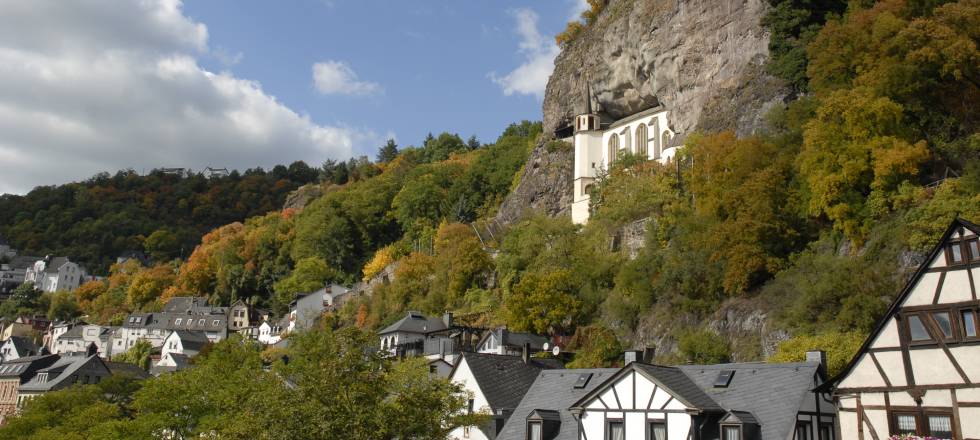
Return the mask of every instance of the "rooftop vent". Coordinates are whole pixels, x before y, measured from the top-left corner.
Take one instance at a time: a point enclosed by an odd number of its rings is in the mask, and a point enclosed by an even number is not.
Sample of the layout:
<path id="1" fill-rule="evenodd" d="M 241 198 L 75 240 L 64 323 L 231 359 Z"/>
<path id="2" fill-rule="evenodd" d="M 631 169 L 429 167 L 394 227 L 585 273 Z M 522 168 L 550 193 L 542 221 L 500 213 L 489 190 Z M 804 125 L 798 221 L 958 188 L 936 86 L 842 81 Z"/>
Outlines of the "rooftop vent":
<path id="1" fill-rule="evenodd" d="M 713 385 L 713 386 L 717 388 L 727 388 L 732 380 L 734 374 L 734 370 L 724 370 L 719 373 Z"/>
<path id="2" fill-rule="evenodd" d="M 579 375 L 579 376 L 573 388 L 576 389 L 582 389 L 586 387 L 590 380 L 593 374 L 591 373 L 583 373 Z"/>

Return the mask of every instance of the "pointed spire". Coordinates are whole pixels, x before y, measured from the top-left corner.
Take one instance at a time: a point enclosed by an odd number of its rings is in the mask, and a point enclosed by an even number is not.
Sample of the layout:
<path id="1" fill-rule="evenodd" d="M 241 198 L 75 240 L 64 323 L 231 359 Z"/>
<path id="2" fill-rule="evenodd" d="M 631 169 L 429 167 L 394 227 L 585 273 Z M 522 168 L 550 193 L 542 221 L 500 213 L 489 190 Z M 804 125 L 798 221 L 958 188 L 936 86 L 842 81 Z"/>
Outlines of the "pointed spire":
<path id="1" fill-rule="evenodd" d="M 586 80 L 585 103 L 585 114 L 593 114 L 592 108 L 591 97 L 591 88 L 588 80 Z"/>

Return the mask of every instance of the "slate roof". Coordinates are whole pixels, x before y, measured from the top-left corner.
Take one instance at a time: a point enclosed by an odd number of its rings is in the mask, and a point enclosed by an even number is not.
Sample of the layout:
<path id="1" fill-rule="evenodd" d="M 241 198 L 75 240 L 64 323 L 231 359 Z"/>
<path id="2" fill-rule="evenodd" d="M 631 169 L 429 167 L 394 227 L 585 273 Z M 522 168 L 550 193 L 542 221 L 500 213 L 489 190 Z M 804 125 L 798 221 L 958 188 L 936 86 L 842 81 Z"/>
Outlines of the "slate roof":
<path id="1" fill-rule="evenodd" d="M 190 364 L 190 359 L 188 355 L 173 353 L 167 354 L 174 362 L 177 366 L 165 366 L 155 365 L 150 368 L 150 374 L 156 376 L 157 376 L 163 373 L 178 371 L 189 368 Z"/>
<path id="2" fill-rule="evenodd" d="M 138 366 L 127 362 L 118 362 L 104 361 L 104 363 L 111 373 L 113 375 L 122 374 L 130 376 L 137 379 L 144 379 L 149 377 L 149 374 L 144 370 Z"/>
<path id="3" fill-rule="evenodd" d="M 52 257 L 46 261 L 45 273 L 57 273 L 59 268 L 69 262 L 68 257 Z"/>
<path id="4" fill-rule="evenodd" d="M 70 355 L 68 356 L 61 356 L 59 360 L 49 367 L 38 370 L 39 374 L 23 385 L 19 389 L 22 391 L 36 391 L 45 392 L 56 388 L 63 383 L 69 380 L 75 372 L 86 365 L 91 362 L 102 362 L 98 355 L 87 356 L 81 355 Z M 41 373 L 48 373 L 48 380 L 45 382 L 38 381 L 38 377 Z"/>
<path id="5" fill-rule="evenodd" d="M 682 369 L 675 367 L 633 363 L 639 370 L 646 373 L 667 388 L 673 396 L 695 407 L 708 411 L 722 411 L 722 407 L 703 390 L 701 386 L 693 381 Z M 708 384 L 709 388 L 713 383 L 718 373 L 715 373 Z"/>
<path id="6" fill-rule="evenodd" d="M 210 342 L 205 333 L 202 331 L 175 330 L 174 332 L 180 340 L 184 351 L 194 351 L 198 352 L 206 345 Z"/>
<path id="7" fill-rule="evenodd" d="M 437 331 L 446 330 L 447 328 L 441 317 L 427 317 L 416 311 L 409 311 L 406 316 L 393 324 L 380 331 L 380 335 L 397 332 L 416 333 L 422 334 Z"/>
<path id="8" fill-rule="evenodd" d="M 555 411 L 559 413 L 561 422 L 559 431 L 553 440 L 578 440 L 578 427 L 576 421 L 569 410 L 572 405 L 610 377 L 619 371 L 609 367 L 608 369 L 579 369 L 545 370 L 540 372 L 523 398 L 517 406 L 496 438 L 498 440 L 525 440 L 526 434 L 526 418 L 533 411 L 538 410 Z M 575 390 L 574 386 L 582 374 L 593 374 L 591 378 L 584 388 Z"/>
<path id="9" fill-rule="evenodd" d="M 502 409 L 512 409 L 516 407 L 531 386 L 540 371 L 551 369 L 564 369 L 563 363 L 555 359 L 539 359 L 531 358 L 526 365 L 520 356 L 512 356 L 463 352 L 459 361 L 450 374 L 451 378 L 459 366 L 465 360 L 480 389 L 484 394 L 489 405 L 495 412 Z"/>
<path id="10" fill-rule="evenodd" d="M 56 362 L 60 357 L 57 355 L 45 355 L 25 357 L 5 362 L 0 367 L 0 378 L 6 378 L 19 377 L 22 384 L 32 378 L 38 369 L 46 368 Z"/>
<path id="11" fill-rule="evenodd" d="M 675 367 L 681 370 L 712 399 L 724 408 L 738 413 L 747 412 L 759 421 L 761 428 L 761 439 L 788 439 L 795 426 L 797 413 L 806 395 L 817 385 L 814 381 L 820 367 L 819 363 L 809 363 L 801 362 L 776 364 L 758 363 L 740 363 L 709 365 L 687 365 Z M 734 374 L 727 388 L 716 388 L 712 385 L 722 370 L 733 370 Z"/>
<path id="12" fill-rule="evenodd" d="M 11 336 L 5 343 L 11 343 L 13 347 L 18 354 L 19 357 L 30 356 L 40 353 L 36 344 L 28 338 L 19 336 Z"/>

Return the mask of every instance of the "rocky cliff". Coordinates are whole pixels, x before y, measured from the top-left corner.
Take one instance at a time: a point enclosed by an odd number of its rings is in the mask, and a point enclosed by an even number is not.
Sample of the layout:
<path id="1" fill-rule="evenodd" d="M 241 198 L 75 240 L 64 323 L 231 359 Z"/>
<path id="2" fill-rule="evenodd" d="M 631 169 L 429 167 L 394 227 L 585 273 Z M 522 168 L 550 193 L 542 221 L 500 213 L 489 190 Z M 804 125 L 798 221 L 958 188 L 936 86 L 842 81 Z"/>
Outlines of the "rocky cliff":
<path id="1" fill-rule="evenodd" d="M 670 111 L 670 128 L 679 133 L 733 129 L 740 135 L 750 134 L 760 129 L 766 111 L 784 100 L 789 91 L 779 80 L 766 74 L 763 67 L 768 57 L 769 34 L 760 23 L 768 5 L 762 0 L 611 0 L 596 22 L 565 46 L 555 62 L 555 69 L 549 80 L 543 104 L 544 142 L 555 129 L 566 125 L 574 115 L 583 112 L 586 86 L 591 87 L 593 108 L 607 121 L 615 120 L 659 104 Z M 571 175 L 573 155 L 566 151 L 557 153 L 538 148 L 529 160 L 520 184 L 501 209 L 499 221 L 510 222 L 533 209 L 553 215 L 565 215 L 571 199 Z"/>

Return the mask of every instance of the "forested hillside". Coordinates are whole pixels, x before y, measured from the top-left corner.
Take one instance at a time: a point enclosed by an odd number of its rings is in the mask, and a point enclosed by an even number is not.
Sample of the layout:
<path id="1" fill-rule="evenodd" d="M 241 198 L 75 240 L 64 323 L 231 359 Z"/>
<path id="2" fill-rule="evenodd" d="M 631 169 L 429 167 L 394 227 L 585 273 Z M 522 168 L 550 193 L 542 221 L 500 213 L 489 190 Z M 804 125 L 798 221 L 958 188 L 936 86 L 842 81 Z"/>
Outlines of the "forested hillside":
<path id="1" fill-rule="evenodd" d="M 577 366 L 613 363 L 623 346 L 657 345 L 662 362 L 711 362 L 765 358 L 790 359 L 810 347 L 832 349 L 831 362 L 840 365 L 897 293 L 907 274 L 954 216 L 980 221 L 980 139 L 976 109 L 980 107 L 980 1 L 949 2 L 888 0 L 868 6 L 859 1 L 814 9 L 809 2 L 775 1 L 764 23 L 775 32 L 769 69 L 799 91 L 798 98 L 769 112 L 760 135 L 737 137 L 731 131 L 691 133 L 679 158 L 668 166 L 634 157 L 623 157 L 594 190 L 591 222 L 585 227 L 574 226 L 567 217 L 530 216 L 504 230 L 477 235 L 518 182 L 523 167 L 538 167 L 531 150 L 563 151 L 571 147 L 542 133 L 541 123 L 511 124 L 493 144 L 479 145 L 447 133 L 427 138 L 418 148 L 384 148 L 376 161 L 359 161 L 339 172 L 329 163 L 326 180 L 322 195 L 301 210 L 275 210 L 218 227 L 205 235 L 186 262 L 143 269 L 134 264 L 114 268 L 109 280 L 84 285 L 75 295 L 76 306 L 99 322 L 118 322 L 127 311 L 156 308 L 171 295 L 204 295 L 224 305 L 242 297 L 281 313 L 297 293 L 312 291 L 327 282 L 354 283 L 388 270 L 394 277 L 344 305 L 335 323 L 371 330 L 392 322 L 410 308 L 437 315 L 449 309 L 476 325 L 507 324 L 511 329 L 571 335 Z M 643 223 L 646 233 L 642 248 L 622 242 L 623 227 Z M 36 214 L 22 214 L 16 224 L 30 224 Z"/>

